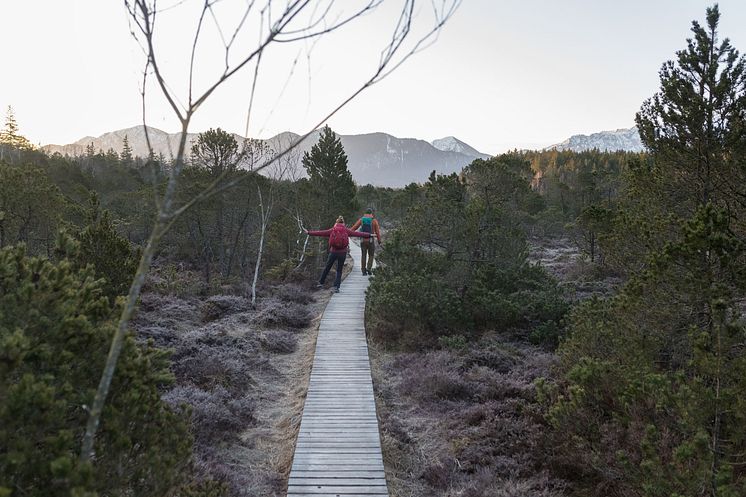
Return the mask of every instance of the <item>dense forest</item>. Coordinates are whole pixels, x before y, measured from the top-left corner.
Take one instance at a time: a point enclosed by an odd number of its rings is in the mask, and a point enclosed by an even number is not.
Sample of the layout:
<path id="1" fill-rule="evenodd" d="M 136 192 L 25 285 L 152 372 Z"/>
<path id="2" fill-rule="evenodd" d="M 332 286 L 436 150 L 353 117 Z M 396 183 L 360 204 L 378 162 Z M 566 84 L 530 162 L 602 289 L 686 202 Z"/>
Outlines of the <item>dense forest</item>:
<path id="1" fill-rule="evenodd" d="M 162 235 L 127 332 L 90 458 L 80 457 L 93 400 L 117 325 L 175 164 L 163 157 L 135 157 L 126 140 L 122 151 L 88 149 L 83 157 L 49 156 L 28 143 L 10 109 L 0 139 L 0 496 L 238 496 L 283 494 L 297 421 L 297 370 L 307 370 L 315 320 L 331 293 L 312 289 L 325 258 L 325 243 L 307 237 L 303 230 L 328 228 L 339 214 L 354 222 L 365 207 L 373 209 L 385 232 L 365 308 L 387 473 L 392 495 L 683 496 L 739 497 L 746 494 L 746 59 L 718 34 L 719 11 L 708 8 L 706 24 L 693 23 L 691 41 L 660 69 L 660 90 L 644 102 L 635 118 L 647 153 L 600 151 L 515 151 L 471 163 L 459 174 L 437 175 L 399 189 L 354 184 L 340 139 L 325 126 L 316 145 L 301 157 L 287 153 L 259 173 L 254 169 L 279 153 L 257 140 L 239 141 L 219 128 L 200 133 L 178 178 L 174 199 L 183 212 Z M 537 253 L 567 246 L 569 257 L 551 266 Z"/>

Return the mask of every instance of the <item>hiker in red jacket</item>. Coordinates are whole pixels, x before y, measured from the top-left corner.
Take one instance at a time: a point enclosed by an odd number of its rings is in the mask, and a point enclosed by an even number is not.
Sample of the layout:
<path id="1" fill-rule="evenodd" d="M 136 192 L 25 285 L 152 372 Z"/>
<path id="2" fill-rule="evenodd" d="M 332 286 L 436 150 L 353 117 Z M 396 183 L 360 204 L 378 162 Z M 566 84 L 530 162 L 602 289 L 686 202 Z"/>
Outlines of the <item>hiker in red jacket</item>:
<path id="1" fill-rule="evenodd" d="M 381 238 L 379 224 L 374 215 L 372 208 L 367 208 L 365 214 L 350 228 L 354 231 L 360 228 L 361 232 L 369 233 L 376 236 L 378 243 L 381 244 Z M 362 256 L 361 263 L 363 276 L 367 276 L 372 274 L 372 268 L 374 260 L 375 248 L 375 243 L 372 236 L 361 242 Z"/>
<path id="2" fill-rule="evenodd" d="M 339 215 L 333 228 L 319 231 L 305 231 L 308 235 L 312 236 L 329 237 L 329 256 L 325 267 L 317 286 L 321 287 L 324 283 L 327 276 L 332 266 L 336 261 L 337 267 L 336 266 L 335 292 L 339 292 L 341 280 L 343 265 L 349 250 L 349 236 L 353 237 L 370 238 L 371 233 L 357 232 L 349 229 L 345 226 L 343 217 Z"/>

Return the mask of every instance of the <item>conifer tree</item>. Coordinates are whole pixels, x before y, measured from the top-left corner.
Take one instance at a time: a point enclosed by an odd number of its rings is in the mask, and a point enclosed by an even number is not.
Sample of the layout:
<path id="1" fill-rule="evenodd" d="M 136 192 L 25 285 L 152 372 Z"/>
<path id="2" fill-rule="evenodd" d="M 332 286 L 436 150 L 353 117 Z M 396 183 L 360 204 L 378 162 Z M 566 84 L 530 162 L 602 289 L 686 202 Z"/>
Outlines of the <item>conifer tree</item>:
<path id="1" fill-rule="evenodd" d="M 640 233 L 647 251 L 620 294 L 607 301 L 592 300 L 578 307 L 569 318 L 570 337 L 560 348 L 567 382 L 552 409 L 551 418 L 564 437 L 565 447 L 580 467 L 597 467 L 597 483 L 621 495 L 733 497 L 746 494 L 746 351 L 746 330 L 738 304 L 746 294 L 746 246 L 744 242 L 746 183 L 741 179 L 746 130 L 742 125 L 746 99 L 745 61 L 727 40 L 717 42 L 718 6 L 707 9 L 707 28 L 694 21 L 687 49 L 677 53 L 677 63 L 667 62 L 661 71 L 661 91 L 644 103 L 637 120 L 641 135 L 651 153 L 652 163 L 635 165 L 617 243 L 627 244 L 632 233 Z M 612 474 L 624 474 L 624 480 L 607 478 Z"/>
<path id="2" fill-rule="evenodd" d="M 305 152 L 302 161 L 309 177 L 310 194 L 316 203 L 320 204 L 315 221 L 321 225 L 332 224 L 337 216 L 342 215 L 347 219 L 351 216 L 356 208 L 355 198 L 356 192 L 356 187 L 351 174 L 347 166 L 348 160 L 340 139 L 327 124 L 321 131 L 318 142 L 312 147 L 310 152 Z"/>
<path id="3" fill-rule="evenodd" d="M 134 164 L 134 159 L 131 148 L 129 144 L 128 137 L 126 134 L 123 140 L 123 147 L 122 151 L 120 155 L 120 162 L 122 165 L 130 167 Z"/>
<path id="4" fill-rule="evenodd" d="M 106 347 L 114 328 L 111 318 L 117 310 L 102 294 L 101 281 L 94 276 L 92 266 L 78 270 L 66 259 L 56 262 L 26 255 L 22 246 L 0 249 L 0 424 L 0 495 L 39 497 L 130 495 L 153 497 L 179 494 L 174 491 L 185 479 L 184 471 L 189 462 L 192 441 L 184 417 L 167 406 L 161 398 L 162 388 L 172 380 L 166 353 L 146 344 L 138 346 L 131 335 L 126 338 L 119 368 L 113 382 L 111 400 L 104 408 L 102 427 L 96 442 L 96 457 L 92 462 L 80 463 L 77 453 L 87 416 L 86 408 L 92 401 L 98 373 L 106 358 Z M 60 240 L 59 252 L 76 252 L 75 242 L 63 236 Z"/>
<path id="5" fill-rule="evenodd" d="M 64 200 L 59 190 L 49 179 L 48 175 L 41 169 L 28 165 L 24 167 L 13 166 L 0 162 L 0 247 L 20 243 L 26 244 L 30 252 L 35 254 L 48 252 L 53 244 L 56 230 L 60 222 L 60 214 L 64 206 Z"/>
<path id="6" fill-rule="evenodd" d="M 109 166 L 115 166 L 119 164 L 120 158 L 118 153 L 111 148 L 109 148 L 105 154 L 104 159 L 105 163 Z"/>
<path id="7" fill-rule="evenodd" d="M 238 143 L 233 136 L 220 128 L 212 129 L 199 134 L 196 142 L 192 147 L 192 162 L 199 167 L 207 169 L 213 177 L 218 177 L 225 172 L 230 172 L 235 170 L 241 159 Z"/>
<path id="8" fill-rule="evenodd" d="M 102 278 L 106 281 L 102 286 L 103 292 L 113 304 L 117 296 L 126 295 L 131 279 L 135 272 L 140 253 L 124 238 L 117 233 L 109 211 L 101 209 L 97 194 L 93 194 L 89 200 L 88 219 L 88 224 L 78 236 L 79 247 L 73 259 L 81 269 L 91 264 L 98 278 Z"/>
<path id="9" fill-rule="evenodd" d="M 717 30 L 720 17 L 719 7 L 707 8 L 706 27 L 696 21 L 692 23 L 693 38 L 687 40 L 687 48 L 677 52 L 676 62 L 667 61 L 660 70 L 661 90 L 644 103 L 636 119 L 641 138 L 655 158 L 653 176 L 661 180 L 654 183 L 662 208 L 684 218 L 690 217 L 699 207 L 711 202 L 719 206 L 746 208 L 746 196 L 743 190 L 746 172 L 742 165 L 746 155 L 746 142 L 743 137 L 746 107 L 746 60 L 730 43 L 728 37 L 720 41 Z"/>
<path id="10" fill-rule="evenodd" d="M 34 148 L 30 141 L 19 133 L 19 128 L 12 107 L 8 105 L 6 116 L 5 126 L 2 132 L 0 132 L 0 145 L 3 145 L 20 150 L 31 150 Z"/>

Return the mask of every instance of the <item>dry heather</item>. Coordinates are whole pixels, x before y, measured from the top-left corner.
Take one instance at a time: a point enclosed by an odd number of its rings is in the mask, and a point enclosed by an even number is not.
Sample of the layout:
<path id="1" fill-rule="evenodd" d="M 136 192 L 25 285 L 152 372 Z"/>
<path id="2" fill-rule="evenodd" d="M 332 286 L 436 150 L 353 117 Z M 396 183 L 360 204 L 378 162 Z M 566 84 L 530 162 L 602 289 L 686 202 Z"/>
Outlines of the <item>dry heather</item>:
<path id="1" fill-rule="evenodd" d="M 563 482 L 550 476 L 547 467 L 547 456 L 542 434 L 545 428 L 535 398 L 534 379 L 547 375 L 554 356 L 536 348 L 492 335 L 465 349 L 432 351 L 425 353 L 374 352 L 374 378 L 381 421 L 384 456 L 391 496 L 426 497 L 440 496 L 481 497 L 557 497 L 563 494 Z"/>
<path id="2" fill-rule="evenodd" d="M 255 310 L 243 296 L 218 295 L 203 299 L 163 292 L 169 288 L 150 285 L 153 290 L 143 295 L 135 325 L 139 337 L 151 339 L 158 345 L 172 350 L 172 368 L 177 381 L 163 396 L 171 405 L 185 410 L 190 417 L 195 441 L 195 466 L 198 478 L 210 478 L 225 482 L 233 497 L 267 497 L 284 495 L 310 369 L 316 333 L 316 319 L 329 297 L 329 292 L 312 293 L 306 285 L 282 285 L 265 288 Z"/>
<path id="3" fill-rule="evenodd" d="M 622 282 L 621 278 L 613 273 L 609 268 L 597 263 L 591 263 L 579 250 L 576 244 L 567 238 L 561 237 L 544 237 L 531 239 L 529 260 L 534 263 L 538 263 L 557 279 L 570 301 L 576 302 L 584 300 L 594 296 L 607 297 L 614 293 Z"/>

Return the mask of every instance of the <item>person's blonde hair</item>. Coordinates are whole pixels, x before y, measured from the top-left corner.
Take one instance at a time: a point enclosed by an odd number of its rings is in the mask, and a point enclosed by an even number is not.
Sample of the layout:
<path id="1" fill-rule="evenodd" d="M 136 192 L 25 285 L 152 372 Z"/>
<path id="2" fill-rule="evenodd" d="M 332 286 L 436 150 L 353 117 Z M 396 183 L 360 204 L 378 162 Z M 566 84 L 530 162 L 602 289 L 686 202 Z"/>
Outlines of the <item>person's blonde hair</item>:
<path id="1" fill-rule="evenodd" d="M 336 223 L 340 223 L 344 224 L 345 221 L 344 220 L 343 215 L 342 217 L 341 215 L 337 218 Z"/>

